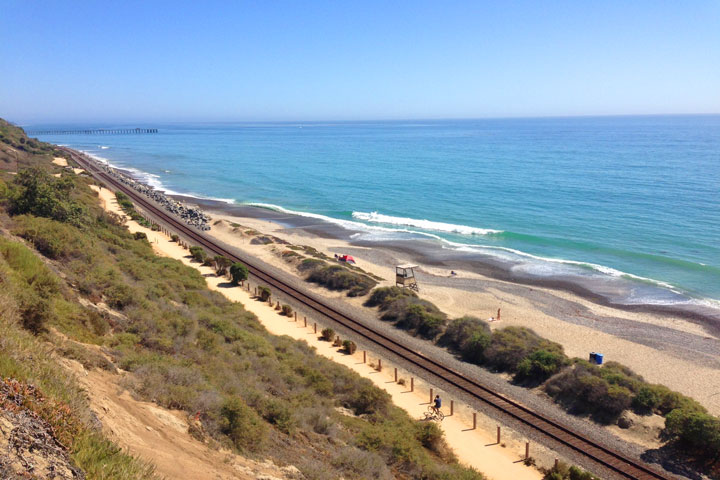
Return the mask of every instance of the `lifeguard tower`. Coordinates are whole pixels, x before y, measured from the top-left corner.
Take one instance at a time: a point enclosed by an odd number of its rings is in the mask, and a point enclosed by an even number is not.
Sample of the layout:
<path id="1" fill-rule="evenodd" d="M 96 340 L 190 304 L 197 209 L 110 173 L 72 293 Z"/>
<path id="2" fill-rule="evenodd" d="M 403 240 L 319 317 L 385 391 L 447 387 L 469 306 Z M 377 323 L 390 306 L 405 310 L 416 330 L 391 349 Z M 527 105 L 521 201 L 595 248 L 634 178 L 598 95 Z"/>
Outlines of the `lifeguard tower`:
<path id="1" fill-rule="evenodd" d="M 418 287 L 414 273 L 414 268 L 419 267 L 416 265 L 397 265 L 396 268 L 396 285 L 404 288 L 406 287 L 419 292 L 419 287 Z"/>

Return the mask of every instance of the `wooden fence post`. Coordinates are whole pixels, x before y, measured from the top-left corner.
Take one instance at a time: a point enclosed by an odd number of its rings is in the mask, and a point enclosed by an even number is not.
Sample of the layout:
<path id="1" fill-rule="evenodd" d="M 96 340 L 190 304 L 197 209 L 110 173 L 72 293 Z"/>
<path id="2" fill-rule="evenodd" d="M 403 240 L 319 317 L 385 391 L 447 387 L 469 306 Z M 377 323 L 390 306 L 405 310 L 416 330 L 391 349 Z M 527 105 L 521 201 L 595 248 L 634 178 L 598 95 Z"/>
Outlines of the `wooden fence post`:
<path id="1" fill-rule="evenodd" d="M 307 327 L 307 318 L 308 317 L 304 316 L 304 327 Z"/>
<path id="2" fill-rule="evenodd" d="M 396 366 L 394 369 L 394 380 L 396 384 L 398 380 L 397 368 Z"/>
<path id="3" fill-rule="evenodd" d="M 454 412 L 454 402 L 452 399 L 450 402 L 450 416 L 452 416 Z"/>
<path id="4" fill-rule="evenodd" d="M 501 440 L 501 428 L 498 424 L 497 429 L 497 444 L 500 444 Z"/>
<path id="5" fill-rule="evenodd" d="M 317 324 L 315 321 L 313 325 L 314 331 L 314 333 L 317 333 Z"/>
<path id="6" fill-rule="evenodd" d="M 528 460 L 529 458 L 529 452 L 530 446 L 529 442 L 526 442 L 525 455 L 525 460 Z"/>
<path id="7" fill-rule="evenodd" d="M 382 361 L 379 357 L 378 361 L 378 365 L 377 369 L 380 373 L 382 370 Z"/>
<path id="8" fill-rule="evenodd" d="M 476 429 L 477 425 L 477 415 L 474 411 L 473 413 L 473 426 L 472 428 L 473 430 Z"/>
<path id="9" fill-rule="evenodd" d="M 367 361 L 367 353 L 364 349 L 363 351 L 363 363 L 366 363 Z"/>
<path id="10" fill-rule="evenodd" d="M 413 392 L 414 390 L 414 377 L 411 377 L 410 382 L 410 391 Z"/>
<path id="11" fill-rule="evenodd" d="M 433 388 L 430 388 L 429 393 L 429 399 L 430 397 L 429 403 L 432 403 L 433 401 Z"/>

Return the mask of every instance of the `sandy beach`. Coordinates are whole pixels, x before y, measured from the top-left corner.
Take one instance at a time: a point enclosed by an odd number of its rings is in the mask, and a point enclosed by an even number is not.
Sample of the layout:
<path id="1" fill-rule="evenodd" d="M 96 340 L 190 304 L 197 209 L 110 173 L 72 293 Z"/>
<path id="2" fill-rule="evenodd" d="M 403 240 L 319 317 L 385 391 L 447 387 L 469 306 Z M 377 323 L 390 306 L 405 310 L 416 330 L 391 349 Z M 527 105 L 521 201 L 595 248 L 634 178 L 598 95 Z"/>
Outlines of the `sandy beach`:
<path id="1" fill-rule="evenodd" d="M 626 310 L 603 305 L 566 291 L 544 287 L 524 285 L 497 279 L 453 265 L 457 275 L 451 276 L 447 266 L 420 264 L 417 274 L 421 297 L 436 304 L 452 318 L 469 315 L 489 320 L 501 310 L 500 321 L 491 322 L 492 329 L 513 325 L 529 327 L 541 335 L 563 345 L 568 355 L 586 358 L 590 352 L 602 352 L 607 361 L 616 361 L 628 366 L 651 382 L 664 384 L 698 400 L 714 414 L 720 413 L 720 342 L 711 325 L 677 315 Z M 356 245 L 342 239 L 318 234 L 318 225 L 309 224 L 299 227 L 290 226 L 286 223 L 248 216 L 241 217 L 216 210 L 209 212 L 213 218 L 211 235 L 292 275 L 299 275 L 294 266 L 282 259 L 281 252 L 288 249 L 281 244 L 256 245 L 245 231 L 252 230 L 277 237 L 294 245 L 308 245 L 332 257 L 335 253 L 354 255 L 359 267 L 383 279 L 381 286 L 394 284 L 394 265 L 417 261 L 417 257 L 399 247 Z M 332 292 L 319 287 L 309 286 L 315 293 L 361 305 L 364 299 L 348 299 L 343 293 Z"/>

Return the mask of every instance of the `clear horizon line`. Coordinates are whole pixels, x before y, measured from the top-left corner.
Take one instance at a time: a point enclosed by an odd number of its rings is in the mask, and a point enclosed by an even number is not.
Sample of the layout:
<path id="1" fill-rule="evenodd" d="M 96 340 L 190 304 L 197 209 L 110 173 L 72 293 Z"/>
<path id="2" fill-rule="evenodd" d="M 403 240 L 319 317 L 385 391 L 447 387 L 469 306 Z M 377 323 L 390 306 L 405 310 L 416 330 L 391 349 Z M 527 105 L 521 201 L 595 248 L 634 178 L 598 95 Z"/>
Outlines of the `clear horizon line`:
<path id="1" fill-rule="evenodd" d="M 69 125 L 91 123 L 130 123 L 142 125 L 152 122 L 170 124 L 196 123 L 203 124 L 263 123 L 358 123 L 444 121 L 498 120 L 565 119 L 600 118 L 655 117 L 677 117 L 720 116 L 720 112 L 715 113 L 659 113 L 637 114 L 589 114 L 565 115 L 508 116 L 466 117 L 426 117 L 408 118 L 404 117 L 396 118 L 337 119 L 312 119 L 238 120 L 139 120 L 77 120 L 66 122 L 53 121 L 20 123 L 10 122 L 18 127 L 48 124 Z"/>

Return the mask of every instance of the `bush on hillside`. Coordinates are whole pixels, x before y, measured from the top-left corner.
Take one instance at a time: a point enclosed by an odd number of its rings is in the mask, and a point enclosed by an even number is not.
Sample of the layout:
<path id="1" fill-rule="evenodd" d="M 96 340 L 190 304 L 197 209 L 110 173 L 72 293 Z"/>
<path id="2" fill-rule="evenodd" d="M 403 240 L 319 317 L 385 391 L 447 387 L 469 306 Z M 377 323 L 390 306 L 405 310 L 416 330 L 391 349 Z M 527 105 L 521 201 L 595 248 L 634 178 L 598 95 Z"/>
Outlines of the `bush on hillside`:
<path id="1" fill-rule="evenodd" d="M 667 387 L 663 385 L 653 384 L 643 384 L 638 390 L 633 401 L 633 407 L 639 413 L 656 413 L 664 416 L 676 409 L 682 409 L 688 411 L 706 412 L 705 408 L 696 401 L 677 392 L 671 390 Z"/>
<path id="2" fill-rule="evenodd" d="M 136 240 L 147 240 L 147 236 L 144 232 L 140 232 L 138 231 L 133 233 L 133 238 Z"/>
<path id="3" fill-rule="evenodd" d="M 493 332 L 492 338 L 489 346 L 485 349 L 484 354 L 487 364 L 501 371 L 516 372 L 522 361 L 536 351 L 543 350 L 564 356 L 562 346 L 539 336 L 532 330 L 524 327 L 507 327 Z"/>
<path id="4" fill-rule="evenodd" d="M 235 262 L 230 268 L 230 274 L 232 278 L 232 283 L 236 285 L 241 284 L 248 279 L 249 273 L 248 268 L 243 264 L 239 262 Z"/>
<path id="5" fill-rule="evenodd" d="M 344 341 L 343 342 L 343 347 L 346 353 L 351 355 L 355 353 L 357 349 L 357 346 L 354 341 L 346 340 Z"/>
<path id="6" fill-rule="evenodd" d="M 381 310 L 386 310 L 391 303 L 400 298 L 409 297 L 418 298 L 417 294 L 410 289 L 402 288 L 395 286 L 389 287 L 382 287 L 374 289 L 368 299 L 364 304 L 365 306 L 372 307 L 379 306 Z"/>
<path id="7" fill-rule="evenodd" d="M 492 334 L 489 326 L 486 322 L 474 317 L 466 316 L 461 318 L 453 320 L 447 327 L 444 333 L 438 341 L 439 345 L 447 347 L 460 354 L 463 360 L 472 363 L 481 364 L 485 361 L 484 353 L 485 349 L 489 346 Z"/>
<path id="8" fill-rule="evenodd" d="M 526 383 L 533 385 L 539 385 L 556 373 L 563 367 L 569 363 L 568 359 L 563 353 L 548 351 L 542 349 L 535 351 L 521 361 L 518 365 L 514 378 L 516 382 Z"/>
<path id="9" fill-rule="evenodd" d="M 9 213 L 13 215 L 29 214 L 40 217 L 50 218 L 57 221 L 70 223 L 77 226 L 81 226 L 87 223 L 88 210 L 71 196 L 75 186 L 73 179 L 69 177 L 56 178 L 52 176 L 45 170 L 39 167 L 35 167 L 20 171 L 13 180 L 10 194 Z"/>
<path id="10" fill-rule="evenodd" d="M 179 243 L 180 238 L 179 235 L 175 234 L 172 234 L 171 237 L 171 241 L 177 243 Z"/>
<path id="11" fill-rule="evenodd" d="M 292 317 L 293 315 L 293 310 L 291 306 L 287 304 L 283 304 L 281 307 L 281 311 L 284 316 L 288 317 Z"/>
<path id="12" fill-rule="evenodd" d="M 222 433 L 228 436 L 236 448 L 242 451 L 256 451 L 261 449 L 266 439 L 267 433 L 267 428 L 255 411 L 251 408 L 239 397 L 234 396 L 226 400 L 221 407 L 219 425 Z"/>
<path id="13" fill-rule="evenodd" d="M 720 459 L 720 419 L 709 414 L 691 409 L 678 408 L 667 414 L 665 428 L 663 432 L 666 436 L 677 441 L 685 450 L 714 462 Z"/>
<path id="14" fill-rule="evenodd" d="M 306 280 L 323 286 L 331 290 L 340 291 L 348 290 L 347 296 L 353 297 L 366 295 L 378 282 L 365 275 L 352 271 L 341 265 L 330 265 L 320 260 L 314 259 L 307 259 L 301 263 L 301 271 L 309 272 Z"/>
<path id="15" fill-rule="evenodd" d="M 548 380 L 544 387 L 546 392 L 556 400 L 570 410 L 579 413 L 591 413 L 597 421 L 604 423 L 613 422 L 620 414 L 631 406 L 633 397 L 632 391 L 627 388 L 616 383 L 612 383 L 602 376 L 602 369 L 583 360 L 577 360 L 573 366 L 565 369 Z"/>
<path id="16" fill-rule="evenodd" d="M 551 469 L 547 470 L 542 480 L 600 480 L 599 478 L 584 470 L 576 466 L 569 466 L 563 462 L 558 462 L 557 466 L 553 466 Z"/>

